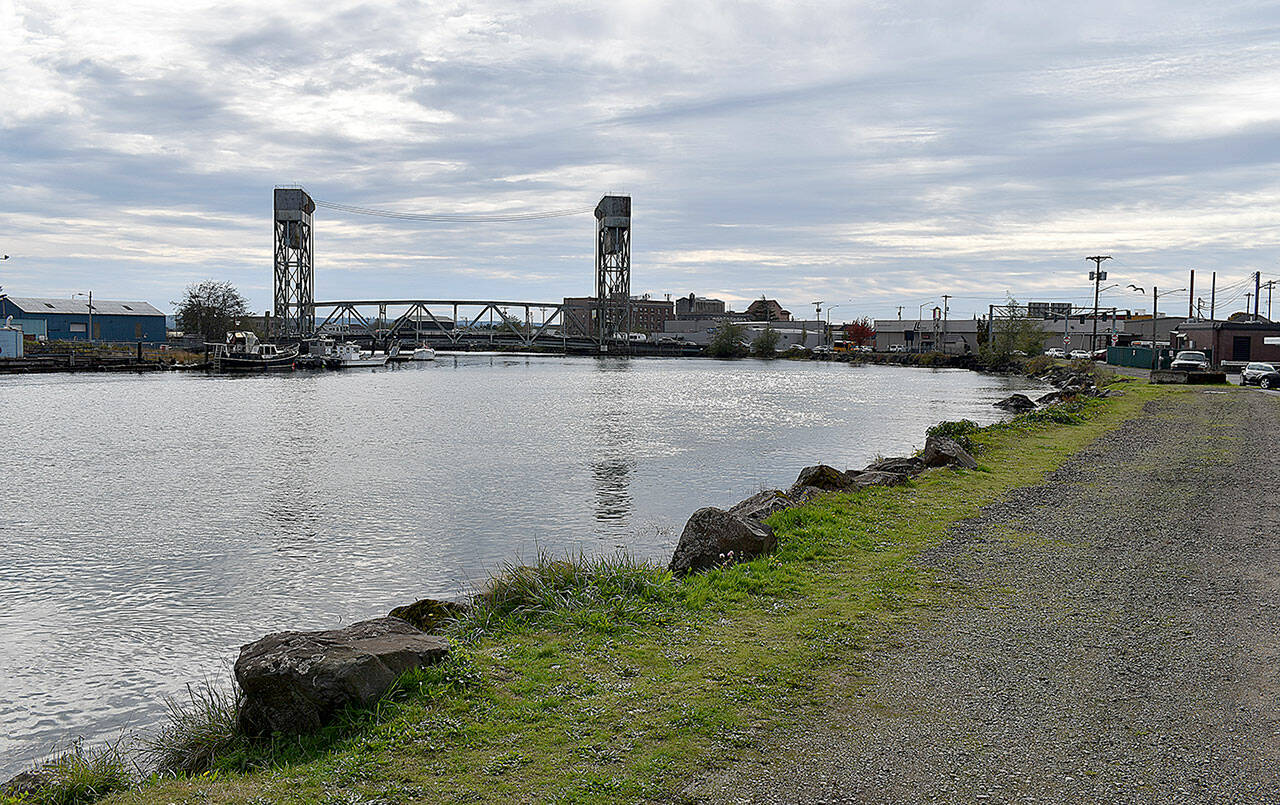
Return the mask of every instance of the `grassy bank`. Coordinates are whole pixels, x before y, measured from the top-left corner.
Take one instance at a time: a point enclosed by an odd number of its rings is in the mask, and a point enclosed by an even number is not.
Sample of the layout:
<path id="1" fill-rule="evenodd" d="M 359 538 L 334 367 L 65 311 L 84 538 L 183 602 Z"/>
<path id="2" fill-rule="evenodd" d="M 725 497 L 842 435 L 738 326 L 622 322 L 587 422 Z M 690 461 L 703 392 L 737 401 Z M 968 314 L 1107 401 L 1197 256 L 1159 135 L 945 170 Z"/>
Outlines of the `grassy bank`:
<path id="1" fill-rule="evenodd" d="M 1088 443 L 1138 412 L 1147 399 L 1186 390 L 1129 383 L 1122 397 L 1087 403 L 1077 412 L 1036 415 L 967 435 L 982 446 L 979 471 L 934 471 L 903 487 L 831 496 L 773 516 L 780 549 L 771 556 L 681 580 L 649 566 L 622 561 L 542 562 L 538 569 L 513 573 L 457 631 L 458 650 L 447 663 L 410 677 L 376 712 L 355 714 L 320 736 L 254 744 L 234 741 L 215 747 L 212 769 L 194 777 L 154 781 L 107 801 L 135 803 L 497 801 L 680 801 L 687 780 L 754 750 L 764 733 L 813 718 L 823 691 L 875 683 L 860 670 L 866 648 L 893 638 L 895 623 L 929 615 L 953 596 L 977 593 L 941 585 L 911 561 L 920 552 L 942 541 L 951 526 L 1014 488 L 1034 483 Z"/>

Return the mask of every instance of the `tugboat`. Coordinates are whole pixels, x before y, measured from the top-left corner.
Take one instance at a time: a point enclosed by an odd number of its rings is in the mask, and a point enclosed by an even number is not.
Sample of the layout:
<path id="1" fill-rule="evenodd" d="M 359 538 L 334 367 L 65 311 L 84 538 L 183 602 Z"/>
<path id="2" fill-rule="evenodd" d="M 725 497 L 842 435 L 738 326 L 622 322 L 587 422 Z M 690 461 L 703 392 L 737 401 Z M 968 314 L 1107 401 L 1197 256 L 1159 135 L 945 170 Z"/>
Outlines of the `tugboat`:
<path id="1" fill-rule="evenodd" d="M 282 350 L 273 344 L 262 344 L 254 333 L 246 331 L 228 332 L 225 344 L 214 344 L 210 357 L 222 371 L 234 371 L 292 370 L 299 351 L 296 346 Z"/>

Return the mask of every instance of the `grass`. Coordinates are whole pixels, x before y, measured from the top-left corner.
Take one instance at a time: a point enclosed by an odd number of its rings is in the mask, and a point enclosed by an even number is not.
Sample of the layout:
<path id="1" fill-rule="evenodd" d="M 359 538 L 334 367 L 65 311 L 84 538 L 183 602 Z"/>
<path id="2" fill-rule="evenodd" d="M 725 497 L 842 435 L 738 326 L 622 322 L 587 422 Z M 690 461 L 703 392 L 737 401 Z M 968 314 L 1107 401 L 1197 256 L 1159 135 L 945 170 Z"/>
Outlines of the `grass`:
<path id="1" fill-rule="evenodd" d="M 1146 401 L 1186 389 L 1135 385 L 1123 397 L 1062 406 L 1062 414 L 1020 417 L 1009 423 L 963 431 L 982 452 L 978 471 L 933 471 L 905 486 L 829 495 L 770 518 L 780 542 L 775 554 L 681 579 L 624 555 L 603 558 L 539 556 L 530 566 L 507 565 L 479 595 L 475 610 L 452 627 L 457 650 L 445 663 L 406 676 L 375 710 L 350 714 L 317 736 L 236 742 L 211 752 L 203 774 L 157 780 L 110 800 L 137 803 L 272 803 L 541 801 L 566 802 L 682 801 L 688 782 L 758 751 L 766 735 L 817 718 L 832 697 L 851 703 L 858 687 L 872 683 L 861 659 L 869 647 L 891 642 L 902 621 L 929 618 L 957 598 L 981 594 L 940 581 L 912 559 L 945 539 L 949 528 L 1017 487 L 1032 485 L 1094 439 L 1138 412 Z M 215 719 L 198 718 L 193 732 L 219 734 L 204 726 Z"/>
<path id="2" fill-rule="evenodd" d="M 84 805 L 98 801 L 113 793 L 130 789 L 136 781 L 117 743 L 90 749 L 78 741 L 40 766 L 39 774 L 46 782 L 38 792 L 22 796 L 0 794 L 0 805 Z"/>

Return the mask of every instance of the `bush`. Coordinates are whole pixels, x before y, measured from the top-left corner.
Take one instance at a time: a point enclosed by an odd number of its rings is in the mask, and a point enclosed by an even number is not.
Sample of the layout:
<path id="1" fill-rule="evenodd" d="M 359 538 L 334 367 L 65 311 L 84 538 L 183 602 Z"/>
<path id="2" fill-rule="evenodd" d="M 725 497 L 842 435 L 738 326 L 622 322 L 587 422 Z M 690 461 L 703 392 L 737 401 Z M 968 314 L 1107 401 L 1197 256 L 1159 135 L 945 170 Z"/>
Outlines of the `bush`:
<path id="1" fill-rule="evenodd" d="M 724 322 L 720 325 L 707 348 L 707 353 L 712 357 L 726 359 L 743 357 L 747 352 L 743 344 L 745 330 L 742 326 L 728 322 Z"/>
<path id="2" fill-rule="evenodd" d="M 166 698 L 166 720 L 157 733 L 143 741 L 142 755 L 161 774 L 198 773 L 212 767 L 219 757 L 229 754 L 238 747 L 242 737 L 237 725 L 241 697 L 236 687 L 221 688 L 209 680 L 197 687 L 187 686 L 187 702 Z"/>
<path id="3" fill-rule="evenodd" d="M 981 448 L 971 437 L 982 429 L 977 423 L 966 419 L 957 421 L 945 421 L 931 427 L 927 431 L 927 436 L 935 436 L 948 438 L 953 440 L 970 453 L 976 452 Z"/>
<path id="4" fill-rule="evenodd" d="M 751 342 L 751 353 L 757 357 L 769 359 L 775 358 L 777 354 L 777 348 L 780 338 L 779 333 L 771 327 L 767 327 Z"/>
<path id="5" fill-rule="evenodd" d="M 1055 360 L 1044 354 L 1040 354 L 1029 358 L 1025 363 L 1025 371 L 1030 375 L 1041 375 L 1057 366 Z"/>

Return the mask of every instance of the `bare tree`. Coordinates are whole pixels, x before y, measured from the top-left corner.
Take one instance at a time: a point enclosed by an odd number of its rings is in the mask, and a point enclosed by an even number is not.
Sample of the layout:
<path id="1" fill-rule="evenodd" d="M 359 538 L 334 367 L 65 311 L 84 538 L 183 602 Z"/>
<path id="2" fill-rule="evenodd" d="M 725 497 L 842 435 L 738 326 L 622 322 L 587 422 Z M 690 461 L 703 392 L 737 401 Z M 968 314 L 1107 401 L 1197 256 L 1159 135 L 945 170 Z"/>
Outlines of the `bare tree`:
<path id="1" fill-rule="evenodd" d="M 188 333 L 197 333 L 207 340 L 221 341 L 227 332 L 236 329 L 237 319 L 248 314 L 248 302 L 231 283 L 207 280 L 188 286 L 175 312 L 179 328 Z"/>

